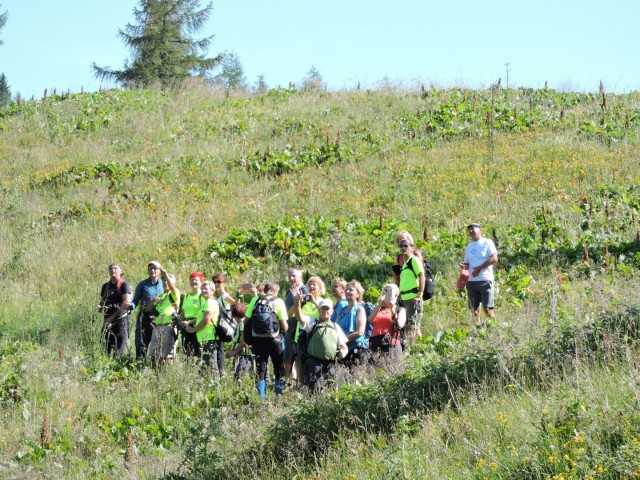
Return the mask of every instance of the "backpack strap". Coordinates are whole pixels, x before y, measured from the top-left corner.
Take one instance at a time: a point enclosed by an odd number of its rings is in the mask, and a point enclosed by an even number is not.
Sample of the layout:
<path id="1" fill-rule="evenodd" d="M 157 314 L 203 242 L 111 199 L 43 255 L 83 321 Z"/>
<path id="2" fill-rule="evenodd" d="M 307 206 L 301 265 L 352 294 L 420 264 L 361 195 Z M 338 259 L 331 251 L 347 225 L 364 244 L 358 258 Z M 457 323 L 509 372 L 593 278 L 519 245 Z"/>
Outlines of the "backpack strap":
<path id="1" fill-rule="evenodd" d="M 414 258 L 418 259 L 419 257 L 412 255 L 405 263 L 403 266 L 403 267 L 408 264 L 410 269 L 416 278 L 418 275 L 415 271 L 413 263 L 412 259 L 413 260 Z"/>
<path id="2" fill-rule="evenodd" d="M 397 322 L 398 311 L 403 307 L 399 304 L 397 304 L 395 309 L 392 312 L 392 332 L 391 337 L 400 340 L 401 336 L 401 333 L 404 328 L 402 329 L 399 328 Z"/>
<path id="3" fill-rule="evenodd" d="M 311 340 L 312 336 L 316 333 L 317 329 L 318 329 L 319 323 L 317 320 L 316 322 L 312 328 L 312 329 L 307 335 L 307 343 L 308 345 Z"/>

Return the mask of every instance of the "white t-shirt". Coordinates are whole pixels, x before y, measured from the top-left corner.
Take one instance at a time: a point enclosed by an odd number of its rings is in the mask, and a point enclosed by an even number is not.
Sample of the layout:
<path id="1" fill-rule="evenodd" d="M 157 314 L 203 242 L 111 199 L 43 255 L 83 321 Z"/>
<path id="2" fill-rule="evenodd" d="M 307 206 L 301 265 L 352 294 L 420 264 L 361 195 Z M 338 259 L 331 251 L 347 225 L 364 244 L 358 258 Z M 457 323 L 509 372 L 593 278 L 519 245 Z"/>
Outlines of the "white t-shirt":
<path id="1" fill-rule="evenodd" d="M 469 270 L 470 274 L 469 281 L 493 281 L 494 277 L 493 272 L 493 266 L 482 269 L 479 276 L 475 277 L 471 274 L 474 268 L 481 265 L 493 255 L 497 254 L 497 250 L 493 241 L 490 239 L 484 237 L 476 241 L 468 244 L 465 251 L 464 263 L 469 264 Z"/>
<path id="2" fill-rule="evenodd" d="M 312 317 L 305 316 L 306 322 L 304 326 L 301 325 L 301 329 L 305 330 L 308 334 L 312 330 L 316 323 L 319 319 Z M 340 326 L 336 322 L 335 325 L 338 337 L 338 346 L 346 345 L 348 341 L 346 336 Z"/>

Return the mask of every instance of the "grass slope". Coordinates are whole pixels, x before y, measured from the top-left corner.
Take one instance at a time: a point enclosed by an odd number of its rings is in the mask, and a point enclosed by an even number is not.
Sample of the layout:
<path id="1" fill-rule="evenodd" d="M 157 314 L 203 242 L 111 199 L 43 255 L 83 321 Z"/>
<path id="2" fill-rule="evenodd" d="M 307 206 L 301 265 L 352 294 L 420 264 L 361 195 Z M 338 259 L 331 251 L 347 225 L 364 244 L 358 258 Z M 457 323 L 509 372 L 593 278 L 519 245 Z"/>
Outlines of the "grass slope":
<path id="1" fill-rule="evenodd" d="M 0 113 L 1 208 L 5 226 L 0 243 L 0 400 L 1 406 L 0 471 L 3 477 L 91 478 L 178 476 L 361 478 L 629 478 L 637 474 L 638 410 L 635 327 L 620 332 L 617 323 L 635 326 L 640 258 L 638 157 L 639 95 L 603 96 L 528 89 L 324 92 L 280 90 L 254 96 L 235 91 L 227 95 L 196 85 L 179 92 L 119 91 L 51 97 L 14 106 Z M 282 280 L 289 264 L 329 280 L 335 274 L 362 280 L 371 298 L 388 278 L 396 231 L 410 229 L 438 268 L 436 297 L 428 304 L 423 324 L 425 335 L 396 378 L 371 370 L 322 400 L 310 400 L 290 390 L 280 402 L 258 402 L 250 381 L 213 383 L 184 361 L 158 372 L 126 362 L 118 363 L 102 356 L 95 304 L 110 261 L 120 262 L 130 283 L 145 277 L 145 263 L 156 258 L 176 274 L 183 289 L 190 270 L 228 272 L 233 286 L 242 281 Z M 464 224 L 479 220 L 499 242 L 497 326 L 480 336 L 470 331 L 464 296 L 454 290 L 455 271 L 465 244 Z"/>

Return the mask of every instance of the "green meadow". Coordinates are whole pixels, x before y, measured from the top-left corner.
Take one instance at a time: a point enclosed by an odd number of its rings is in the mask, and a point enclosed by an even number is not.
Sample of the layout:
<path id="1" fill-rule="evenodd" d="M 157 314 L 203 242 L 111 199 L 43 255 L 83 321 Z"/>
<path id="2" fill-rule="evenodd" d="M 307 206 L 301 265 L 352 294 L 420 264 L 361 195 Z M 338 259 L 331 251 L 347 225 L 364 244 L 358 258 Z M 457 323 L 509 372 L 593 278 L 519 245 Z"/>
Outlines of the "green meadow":
<path id="1" fill-rule="evenodd" d="M 640 94 L 568 93 L 545 89 L 440 89 L 345 91 L 278 89 L 260 94 L 214 90 L 194 82 L 178 91 L 138 90 L 55 95 L 0 110 L 0 431 L 0 478 L 112 478 L 461 479 L 628 479 L 640 477 L 640 374 L 637 357 L 640 334 L 640 168 Z M 118 261 L 132 287 L 145 277 L 147 262 L 158 259 L 186 291 L 190 271 L 224 272 L 235 289 L 243 282 L 284 281 L 290 265 L 329 281 L 336 276 L 362 281 L 369 300 L 391 279 L 397 231 L 408 230 L 436 268 L 436 295 L 426 305 L 421 338 L 394 373 L 371 368 L 340 377 L 333 390 L 316 399 L 292 387 L 281 397 L 260 401 L 250 377 L 234 384 L 231 371 L 218 383 L 182 358 L 157 370 L 128 358 L 117 361 L 103 354 L 98 297 L 109 263 Z M 472 221 L 498 243 L 496 321 L 486 329 L 475 330 L 465 295 L 454 287 Z"/>

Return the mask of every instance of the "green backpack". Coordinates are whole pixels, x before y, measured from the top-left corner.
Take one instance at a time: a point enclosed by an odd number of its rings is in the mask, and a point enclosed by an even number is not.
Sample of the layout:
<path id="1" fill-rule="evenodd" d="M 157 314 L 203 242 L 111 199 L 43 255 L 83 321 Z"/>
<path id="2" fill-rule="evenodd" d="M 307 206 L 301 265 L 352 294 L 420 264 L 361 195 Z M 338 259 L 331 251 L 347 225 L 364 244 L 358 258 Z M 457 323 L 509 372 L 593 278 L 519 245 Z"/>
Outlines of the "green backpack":
<path id="1" fill-rule="evenodd" d="M 338 331 L 335 323 L 331 321 L 323 321 L 315 324 L 308 336 L 307 351 L 308 355 L 316 359 L 325 361 L 334 360 L 336 357 L 338 345 Z"/>

